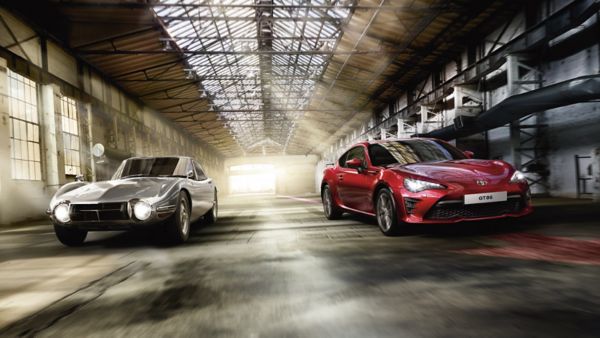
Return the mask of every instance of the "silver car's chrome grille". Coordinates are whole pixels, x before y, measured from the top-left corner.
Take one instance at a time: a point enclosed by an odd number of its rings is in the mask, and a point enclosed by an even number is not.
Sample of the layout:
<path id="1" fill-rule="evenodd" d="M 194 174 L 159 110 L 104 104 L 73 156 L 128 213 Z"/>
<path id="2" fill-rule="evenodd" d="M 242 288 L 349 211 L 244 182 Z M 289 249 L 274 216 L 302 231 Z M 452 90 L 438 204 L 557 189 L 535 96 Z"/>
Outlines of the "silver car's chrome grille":
<path id="1" fill-rule="evenodd" d="M 128 220 L 130 219 L 127 208 L 127 202 L 119 202 L 117 203 L 109 203 L 87 204 L 71 204 L 71 220 L 78 222 L 111 221 Z"/>

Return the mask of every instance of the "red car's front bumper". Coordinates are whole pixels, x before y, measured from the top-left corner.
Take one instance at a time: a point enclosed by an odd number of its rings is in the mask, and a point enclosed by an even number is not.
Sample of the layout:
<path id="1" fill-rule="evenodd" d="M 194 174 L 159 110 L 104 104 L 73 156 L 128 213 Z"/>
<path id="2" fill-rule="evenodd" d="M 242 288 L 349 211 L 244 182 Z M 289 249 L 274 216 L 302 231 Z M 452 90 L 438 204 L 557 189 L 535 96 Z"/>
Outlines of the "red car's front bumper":
<path id="1" fill-rule="evenodd" d="M 452 185 L 443 190 L 428 190 L 417 193 L 410 192 L 403 188 L 397 189 L 394 193 L 397 206 L 400 212 L 398 213 L 401 221 L 409 223 L 454 223 L 464 221 L 472 221 L 510 217 L 520 217 L 533 212 L 528 185 L 524 183 L 493 187 L 477 188 L 465 188 L 459 185 Z M 508 197 L 507 201 L 476 204 L 464 204 L 464 195 L 472 194 L 505 191 Z"/>

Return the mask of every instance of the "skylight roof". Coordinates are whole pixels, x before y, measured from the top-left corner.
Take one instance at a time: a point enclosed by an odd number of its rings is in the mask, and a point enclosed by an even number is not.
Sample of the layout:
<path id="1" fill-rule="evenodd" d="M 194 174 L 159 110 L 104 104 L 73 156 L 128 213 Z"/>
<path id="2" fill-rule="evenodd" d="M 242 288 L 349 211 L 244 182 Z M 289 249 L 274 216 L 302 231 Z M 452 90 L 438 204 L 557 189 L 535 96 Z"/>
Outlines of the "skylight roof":
<path id="1" fill-rule="evenodd" d="M 173 42 L 185 53 L 188 64 L 193 68 L 188 72 L 199 79 L 203 90 L 199 91 L 199 98 L 206 97 L 212 102 L 212 108 L 230 129 L 234 137 L 245 152 L 256 152 L 268 146 L 284 152 L 297 122 L 302 116 L 309 103 L 317 82 L 321 77 L 336 45 L 341 35 L 341 27 L 350 14 L 349 6 L 338 7 L 339 3 L 322 0 L 224 0 L 218 1 L 162 0 L 154 8 L 155 13 L 166 25 Z"/>

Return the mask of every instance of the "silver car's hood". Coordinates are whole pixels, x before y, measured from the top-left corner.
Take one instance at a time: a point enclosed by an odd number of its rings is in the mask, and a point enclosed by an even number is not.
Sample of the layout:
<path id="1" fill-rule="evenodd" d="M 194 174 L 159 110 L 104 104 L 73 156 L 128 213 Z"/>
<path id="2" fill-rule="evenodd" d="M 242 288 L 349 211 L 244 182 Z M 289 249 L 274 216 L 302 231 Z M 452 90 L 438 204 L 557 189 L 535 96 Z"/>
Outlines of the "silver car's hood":
<path id="1" fill-rule="evenodd" d="M 180 178 L 166 177 L 162 178 L 154 177 L 141 177 L 137 178 L 131 178 L 91 183 L 65 193 L 56 197 L 61 200 L 68 200 L 74 203 L 111 202 L 124 202 L 135 198 L 146 199 L 159 197 L 165 194 Z"/>

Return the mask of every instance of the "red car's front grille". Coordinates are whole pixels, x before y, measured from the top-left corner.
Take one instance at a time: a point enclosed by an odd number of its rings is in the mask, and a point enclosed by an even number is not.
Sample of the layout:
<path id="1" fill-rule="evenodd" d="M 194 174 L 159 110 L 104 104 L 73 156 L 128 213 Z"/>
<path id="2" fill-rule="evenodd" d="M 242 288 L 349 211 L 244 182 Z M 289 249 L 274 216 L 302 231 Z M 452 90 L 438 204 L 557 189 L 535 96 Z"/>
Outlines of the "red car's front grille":
<path id="1" fill-rule="evenodd" d="M 435 219 L 444 220 L 458 218 L 474 218 L 500 216 L 504 214 L 519 213 L 525 206 L 525 201 L 521 198 L 511 198 L 504 202 L 466 205 L 462 203 L 449 203 L 439 202 L 428 211 L 425 218 L 435 220 Z"/>
<path id="2" fill-rule="evenodd" d="M 127 210 L 127 202 L 120 203 L 110 203 L 88 204 L 71 204 L 71 220 L 80 222 L 101 221 L 111 221 L 128 220 L 129 216 Z"/>

